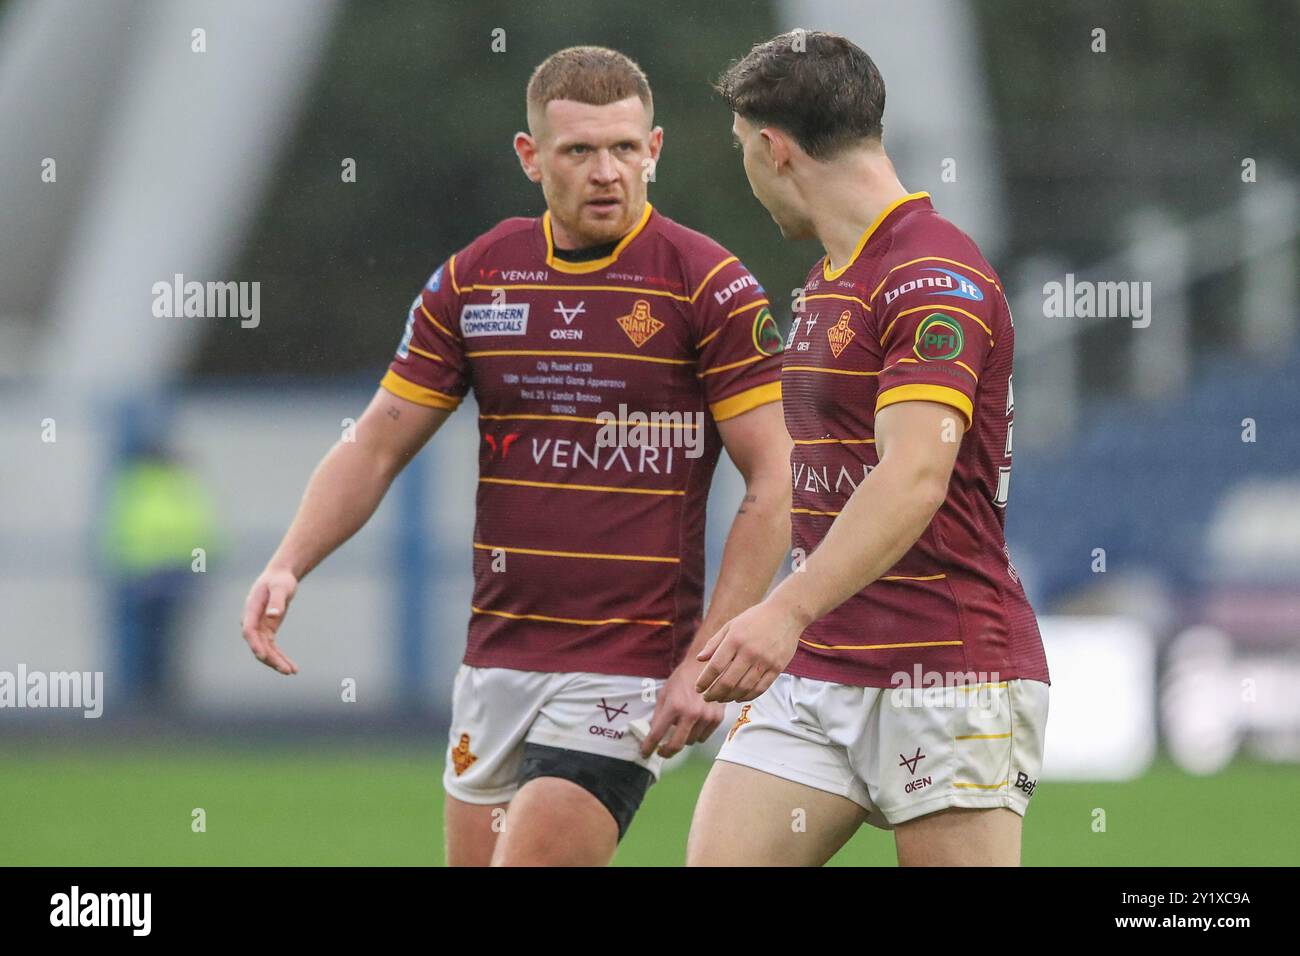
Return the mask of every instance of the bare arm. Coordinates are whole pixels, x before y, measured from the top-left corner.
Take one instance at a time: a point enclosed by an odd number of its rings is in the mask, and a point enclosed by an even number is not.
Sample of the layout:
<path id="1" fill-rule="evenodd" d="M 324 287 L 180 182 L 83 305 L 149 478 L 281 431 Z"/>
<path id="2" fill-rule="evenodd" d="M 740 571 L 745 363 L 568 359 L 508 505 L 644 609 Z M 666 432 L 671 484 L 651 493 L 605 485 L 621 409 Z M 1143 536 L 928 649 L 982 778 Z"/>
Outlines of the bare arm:
<path id="1" fill-rule="evenodd" d="M 731 525 L 709 607 L 685 658 L 667 681 L 648 736 L 643 743 L 642 753 L 648 757 L 662 738 L 667 738 L 659 749 L 660 756 L 670 757 L 683 747 L 707 739 L 725 716 L 723 707 L 703 701 L 694 688 L 699 666 L 695 656 L 711 636 L 730 619 L 761 600 L 790 545 L 790 484 L 789 462 L 792 443 L 785 427 L 780 402 L 771 402 L 717 424 L 725 448 L 746 482 L 745 497 Z"/>
<path id="2" fill-rule="evenodd" d="M 249 592 L 243 616 L 243 634 L 257 658 L 283 674 L 297 673 L 297 666 L 275 646 L 275 636 L 301 579 L 367 523 L 398 473 L 438 429 L 450 411 L 418 405 L 379 388 L 355 427 L 355 441 L 339 441 L 326 455 L 311 476 L 297 513 L 278 548 Z"/>
<path id="3" fill-rule="evenodd" d="M 701 652 L 700 659 L 710 661 L 696 684 L 708 700 L 749 700 L 766 690 L 788 663 L 805 628 L 880 577 L 900 560 L 922 534 L 944 500 L 960 442 L 942 440 L 958 413 L 946 404 L 909 400 L 881 409 L 875 420 L 879 463 L 858 486 L 801 572 L 789 575 L 762 604 L 727 623 Z"/>
<path id="4" fill-rule="evenodd" d="M 726 450 L 746 482 L 745 496 L 729 530 L 711 600 L 686 660 L 692 659 L 722 625 L 738 614 L 762 600 L 784 556 L 789 553 L 791 536 L 790 509 L 791 499 L 790 456 L 793 446 L 785 427 L 781 403 L 773 402 L 717 424 Z"/>

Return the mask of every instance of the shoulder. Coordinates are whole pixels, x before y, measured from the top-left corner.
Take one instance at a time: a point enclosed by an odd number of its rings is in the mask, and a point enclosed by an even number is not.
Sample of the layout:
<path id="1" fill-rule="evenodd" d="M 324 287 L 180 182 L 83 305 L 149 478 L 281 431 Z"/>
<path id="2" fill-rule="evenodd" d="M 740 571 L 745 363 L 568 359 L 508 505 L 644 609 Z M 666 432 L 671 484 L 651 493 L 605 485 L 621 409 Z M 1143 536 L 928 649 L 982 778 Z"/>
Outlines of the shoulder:
<path id="1" fill-rule="evenodd" d="M 669 256 L 677 262 L 692 289 L 717 272 L 721 266 L 738 261 L 737 257 L 710 236 L 686 226 L 664 215 L 656 208 L 652 222 L 655 239 L 663 246 Z"/>
<path id="2" fill-rule="evenodd" d="M 503 220 L 476 238 L 452 257 L 452 267 L 453 277 L 458 285 L 463 285 L 471 270 L 479 267 L 494 254 L 498 253 L 512 245 L 528 241 L 539 220 L 534 217 L 512 217 Z"/>
<path id="3" fill-rule="evenodd" d="M 972 238 L 950 221 L 931 208 L 921 208 L 903 218 L 891 233 L 889 246 L 879 260 L 876 279 L 892 289 L 895 280 L 933 282 L 944 285 L 951 282 L 959 293 L 964 287 L 963 282 L 972 283 L 983 291 L 1001 291 L 1000 281 Z M 872 296 L 889 294 L 890 289 L 882 288 Z"/>

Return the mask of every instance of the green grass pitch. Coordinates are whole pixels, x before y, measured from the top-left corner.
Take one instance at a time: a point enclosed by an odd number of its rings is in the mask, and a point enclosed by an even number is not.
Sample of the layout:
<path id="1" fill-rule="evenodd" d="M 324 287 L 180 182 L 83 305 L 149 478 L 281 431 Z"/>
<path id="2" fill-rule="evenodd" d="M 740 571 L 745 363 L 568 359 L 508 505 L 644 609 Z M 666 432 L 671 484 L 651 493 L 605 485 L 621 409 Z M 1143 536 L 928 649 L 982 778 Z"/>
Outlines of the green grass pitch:
<path id="1" fill-rule="evenodd" d="M 195 750 L 139 748 L 58 749 L 36 756 L 9 743 L 0 749 L 0 863 L 7 865 L 426 865 L 442 863 L 440 765 L 428 749 L 365 750 L 309 745 L 239 752 L 210 746 Z M 1216 777 L 1192 777 L 1162 761 L 1140 780 L 1126 783 L 1042 783 L 1035 794 L 1026 823 L 1023 857 L 1025 865 L 1295 865 L 1300 863 L 1300 839 L 1293 815 L 1300 804 L 1300 767 L 1240 762 Z M 680 865 L 694 800 L 709 767 L 706 760 L 691 760 L 670 772 L 651 791 L 617 854 L 616 865 Z M 865 826 L 832 865 L 895 865 L 892 837 L 888 834 Z M 191 832 L 192 809 L 206 811 L 206 833 Z M 1093 832 L 1094 809 L 1105 810 L 1106 832 Z"/>

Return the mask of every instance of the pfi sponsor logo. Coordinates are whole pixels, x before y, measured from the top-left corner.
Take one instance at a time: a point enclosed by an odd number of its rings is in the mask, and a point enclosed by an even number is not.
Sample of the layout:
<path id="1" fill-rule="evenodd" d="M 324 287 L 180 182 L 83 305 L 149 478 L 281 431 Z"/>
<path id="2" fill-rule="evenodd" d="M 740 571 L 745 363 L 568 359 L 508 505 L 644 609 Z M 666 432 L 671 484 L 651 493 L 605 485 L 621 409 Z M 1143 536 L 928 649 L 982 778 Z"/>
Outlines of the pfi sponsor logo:
<path id="1" fill-rule="evenodd" d="M 195 317 L 200 318 L 240 318 L 242 328 L 256 328 L 260 323 L 260 282 L 212 281 L 186 281 L 183 274 L 176 273 L 171 282 L 161 281 L 154 283 L 151 290 L 153 296 L 152 313 L 157 318 Z"/>
<path id="2" fill-rule="evenodd" d="M 1098 282 L 1076 279 L 1073 273 L 1067 273 L 1064 282 L 1051 281 L 1043 285 L 1044 304 L 1043 315 L 1048 318 L 1129 318 L 1134 328 L 1146 328 L 1151 324 L 1152 285 L 1150 281 L 1114 281 Z"/>
<path id="3" fill-rule="evenodd" d="M 19 664 L 16 673 L 0 669 L 0 708 L 29 709 L 62 708 L 83 710 L 83 718 L 98 719 L 103 713 L 103 672 L 58 672 L 28 671 L 25 664 Z"/>
<path id="4" fill-rule="evenodd" d="M 596 437 L 596 447 L 601 448 L 682 448 L 686 458 L 698 458 L 703 454 L 704 412 L 655 411 L 648 413 L 630 410 L 626 404 L 620 403 L 617 412 L 601 411 L 596 416 L 602 423 Z"/>
<path id="5" fill-rule="evenodd" d="M 151 893 L 82 893 L 77 885 L 73 885 L 68 893 L 56 893 L 51 898 L 50 925 L 56 927 L 128 927 L 134 936 L 149 936 L 151 929 Z"/>

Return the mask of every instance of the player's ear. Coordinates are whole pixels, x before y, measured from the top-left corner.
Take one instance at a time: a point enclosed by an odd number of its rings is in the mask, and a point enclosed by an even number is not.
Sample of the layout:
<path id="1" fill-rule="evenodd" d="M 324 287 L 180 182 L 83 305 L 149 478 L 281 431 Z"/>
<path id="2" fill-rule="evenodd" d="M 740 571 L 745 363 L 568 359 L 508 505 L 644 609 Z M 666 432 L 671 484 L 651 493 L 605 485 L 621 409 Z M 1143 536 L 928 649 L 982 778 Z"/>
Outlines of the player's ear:
<path id="1" fill-rule="evenodd" d="M 654 127 L 651 131 L 649 137 L 649 150 L 651 158 L 657 161 L 661 153 L 663 141 L 663 127 Z"/>
<path id="2" fill-rule="evenodd" d="M 538 152 L 536 142 L 530 134 L 521 131 L 516 133 L 513 145 L 523 170 L 528 179 L 536 184 L 541 182 L 541 171 L 537 161 Z"/>
<path id="3" fill-rule="evenodd" d="M 767 151 L 771 162 L 775 170 L 779 171 L 782 167 L 789 164 L 791 157 L 790 145 L 785 135 L 779 130 L 767 127 L 760 130 L 760 136 Z"/>

